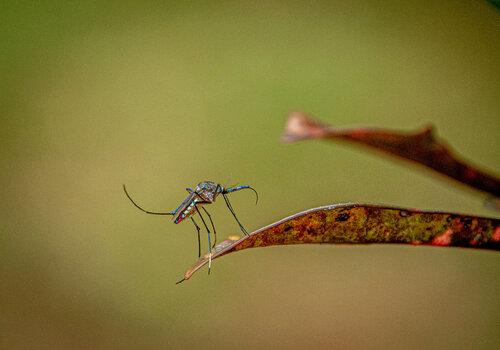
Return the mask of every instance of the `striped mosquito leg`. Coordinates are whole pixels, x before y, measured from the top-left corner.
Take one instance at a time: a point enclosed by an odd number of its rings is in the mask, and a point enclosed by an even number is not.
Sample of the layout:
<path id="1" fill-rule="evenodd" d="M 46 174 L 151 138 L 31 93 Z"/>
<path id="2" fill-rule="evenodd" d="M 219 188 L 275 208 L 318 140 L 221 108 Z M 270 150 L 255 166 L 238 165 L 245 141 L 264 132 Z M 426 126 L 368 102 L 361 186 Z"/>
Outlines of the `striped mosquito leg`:
<path id="1" fill-rule="evenodd" d="M 214 242 L 212 246 L 212 248 L 214 248 L 217 242 L 217 235 L 215 227 L 212 219 L 211 216 L 207 210 L 202 206 L 203 207 L 201 207 L 208 217 L 210 221 L 212 229 L 213 229 L 214 238 Z"/>
<path id="2" fill-rule="evenodd" d="M 201 249 L 200 232 L 200 228 L 196 223 L 192 217 L 190 217 L 197 231 L 198 245 L 198 256 L 200 259 L 201 255 Z"/>
<path id="3" fill-rule="evenodd" d="M 244 234 L 248 236 L 249 234 L 238 219 L 234 211 L 230 202 L 229 203 L 229 199 L 225 193 L 223 193 L 223 197 L 225 201 L 228 208 L 237 222 L 241 230 Z"/>
<path id="4" fill-rule="evenodd" d="M 210 274 L 211 270 L 212 252 L 211 238 L 210 231 L 202 215 L 197 206 L 196 204 L 195 206 L 194 206 L 201 219 L 203 224 L 205 227 L 207 231 L 208 239 L 209 257 L 209 263 L 208 270 L 208 274 Z"/>
<path id="5" fill-rule="evenodd" d="M 245 189 L 249 189 L 255 193 L 256 197 L 256 205 L 258 202 L 258 198 L 259 200 L 258 193 L 255 189 L 250 186 L 246 185 L 242 185 L 240 186 L 239 186 L 228 188 L 223 192 L 226 193 L 226 194 L 234 192 Z"/>

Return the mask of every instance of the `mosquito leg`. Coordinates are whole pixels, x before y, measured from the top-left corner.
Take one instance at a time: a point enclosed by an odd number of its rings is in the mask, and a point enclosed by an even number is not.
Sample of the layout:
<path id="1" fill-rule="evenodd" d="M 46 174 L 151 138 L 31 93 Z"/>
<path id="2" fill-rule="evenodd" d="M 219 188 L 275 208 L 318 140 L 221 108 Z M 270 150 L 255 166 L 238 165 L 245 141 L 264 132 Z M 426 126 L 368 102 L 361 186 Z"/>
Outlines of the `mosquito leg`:
<path id="1" fill-rule="evenodd" d="M 224 193 L 223 192 L 223 197 L 225 201 L 228 208 L 237 222 L 241 230 L 244 234 L 248 236 L 248 233 L 241 223 L 238 219 L 226 194 Z"/>
<path id="2" fill-rule="evenodd" d="M 235 212 L 234 208 L 233 208 L 228 196 L 226 196 L 228 207 L 229 205 L 230 210 L 235 218 L 238 224 L 242 231 L 248 235 L 248 233 L 244 226 L 242 224 L 237 217 Z"/>
<path id="3" fill-rule="evenodd" d="M 212 246 L 212 248 L 214 248 L 217 242 L 217 235 L 215 227 L 212 219 L 211 216 L 207 210 L 202 206 L 203 207 L 201 207 L 208 217 L 210 221 L 212 229 L 213 229 L 214 238 L 214 242 Z"/>
<path id="4" fill-rule="evenodd" d="M 205 227 L 207 231 L 208 239 L 209 257 L 209 262 L 208 273 L 209 275 L 211 270 L 212 252 L 211 239 L 210 235 L 210 231 L 202 215 L 197 206 L 196 204 L 195 206 L 194 206 L 201 219 L 203 224 Z"/>
<path id="5" fill-rule="evenodd" d="M 192 217 L 190 217 L 197 231 L 198 243 L 198 256 L 200 259 L 201 255 L 201 250 L 200 233 L 200 228 L 196 223 Z"/>
<path id="6" fill-rule="evenodd" d="M 237 222 L 242 232 L 246 235 L 248 235 L 248 234 L 246 230 L 238 219 L 232 206 L 226 194 L 223 194 L 224 199 L 226 203 L 226 205 Z"/>
<path id="7" fill-rule="evenodd" d="M 213 229 L 214 236 L 214 240 L 215 240 L 212 246 L 214 248 L 217 242 L 217 235 L 215 227 L 212 219 L 211 216 L 207 210 L 202 206 L 201 207 L 203 210 L 207 215 L 210 221 L 212 229 Z M 197 192 L 189 188 L 185 189 L 190 193 L 194 193 L 195 194 L 203 201 L 203 197 Z M 202 203 L 204 202 L 200 202 L 198 203 Z M 201 214 L 200 215 L 201 217 Z M 208 231 L 208 228 L 207 229 Z"/>
<path id="8" fill-rule="evenodd" d="M 178 208 L 175 210 L 171 212 L 154 212 L 146 210 L 137 204 L 132 198 L 127 191 L 125 185 L 123 185 L 123 189 L 125 193 L 128 198 L 132 203 L 132 204 L 140 210 L 148 214 L 159 215 L 175 215 L 177 211 Z"/>

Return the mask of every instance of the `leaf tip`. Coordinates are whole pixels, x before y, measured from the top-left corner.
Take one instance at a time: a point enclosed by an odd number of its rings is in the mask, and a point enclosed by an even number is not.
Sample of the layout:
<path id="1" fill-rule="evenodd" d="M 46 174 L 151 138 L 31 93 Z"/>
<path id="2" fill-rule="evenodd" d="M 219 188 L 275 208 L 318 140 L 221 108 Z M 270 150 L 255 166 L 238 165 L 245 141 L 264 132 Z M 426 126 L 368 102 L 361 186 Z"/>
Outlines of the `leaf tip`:
<path id="1" fill-rule="evenodd" d="M 325 126 L 312 118 L 307 114 L 303 112 L 298 111 L 294 111 L 289 113 L 284 132 L 280 140 L 284 143 L 290 143 L 311 138 L 319 138 L 325 135 L 324 130 Z"/>

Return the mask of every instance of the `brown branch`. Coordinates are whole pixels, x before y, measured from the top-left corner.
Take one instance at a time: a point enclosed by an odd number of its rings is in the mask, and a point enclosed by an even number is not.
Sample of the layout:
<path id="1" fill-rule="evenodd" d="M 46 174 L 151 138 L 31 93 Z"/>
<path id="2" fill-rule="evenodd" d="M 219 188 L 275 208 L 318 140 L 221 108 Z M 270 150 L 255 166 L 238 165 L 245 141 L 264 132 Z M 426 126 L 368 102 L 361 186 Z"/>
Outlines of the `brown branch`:
<path id="1" fill-rule="evenodd" d="M 321 123 L 301 112 L 292 112 L 289 116 L 282 141 L 287 143 L 309 139 L 345 140 L 361 144 L 392 155 L 424 165 L 438 172 L 477 189 L 490 193 L 500 198 L 500 180 L 492 175 L 487 174 L 468 164 L 455 155 L 444 141 L 436 139 L 431 125 L 419 131 L 407 133 L 387 130 L 369 128 L 339 129 Z"/>
<path id="2" fill-rule="evenodd" d="M 331 244 L 402 244 L 459 247 L 500 250 L 500 220 L 496 219 L 439 212 L 430 212 L 372 205 L 354 204 L 339 204 L 307 210 L 294 215 L 255 231 L 249 235 L 235 241 L 228 239 L 217 245 L 212 251 L 212 260 L 229 253 L 249 248 L 279 245 L 326 243 Z M 181 282 L 190 278 L 193 274 L 207 263 L 209 259 L 208 253 L 196 262 L 185 274 Z"/>

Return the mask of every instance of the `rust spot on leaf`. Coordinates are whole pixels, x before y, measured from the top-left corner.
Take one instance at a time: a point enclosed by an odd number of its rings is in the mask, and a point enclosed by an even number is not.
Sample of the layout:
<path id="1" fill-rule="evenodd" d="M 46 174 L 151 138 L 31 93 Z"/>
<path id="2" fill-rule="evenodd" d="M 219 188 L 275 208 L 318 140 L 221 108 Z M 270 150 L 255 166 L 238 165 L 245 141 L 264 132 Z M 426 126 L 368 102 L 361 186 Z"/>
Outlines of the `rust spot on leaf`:
<path id="1" fill-rule="evenodd" d="M 470 242 L 470 245 L 474 246 L 479 244 L 480 243 L 482 238 L 481 234 L 477 234 Z"/>
<path id="2" fill-rule="evenodd" d="M 347 221 L 349 219 L 350 215 L 346 212 L 342 213 L 340 213 L 335 219 L 335 221 L 340 222 Z"/>
<path id="3" fill-rule="evenodd" d="M 453 232 L 450 228 L 443 233 L 433 239 L 431 244 L 434 245 L 442 246 L 446 246 L 450 245 L 452 241 Z"/>
<path id="4" fill-rule="evenodd" d="M 495 242 L 500 242 L 500 226 L 499 226 L 497 227 L 496 227 L 492 237 L 492 241 Z"/>

